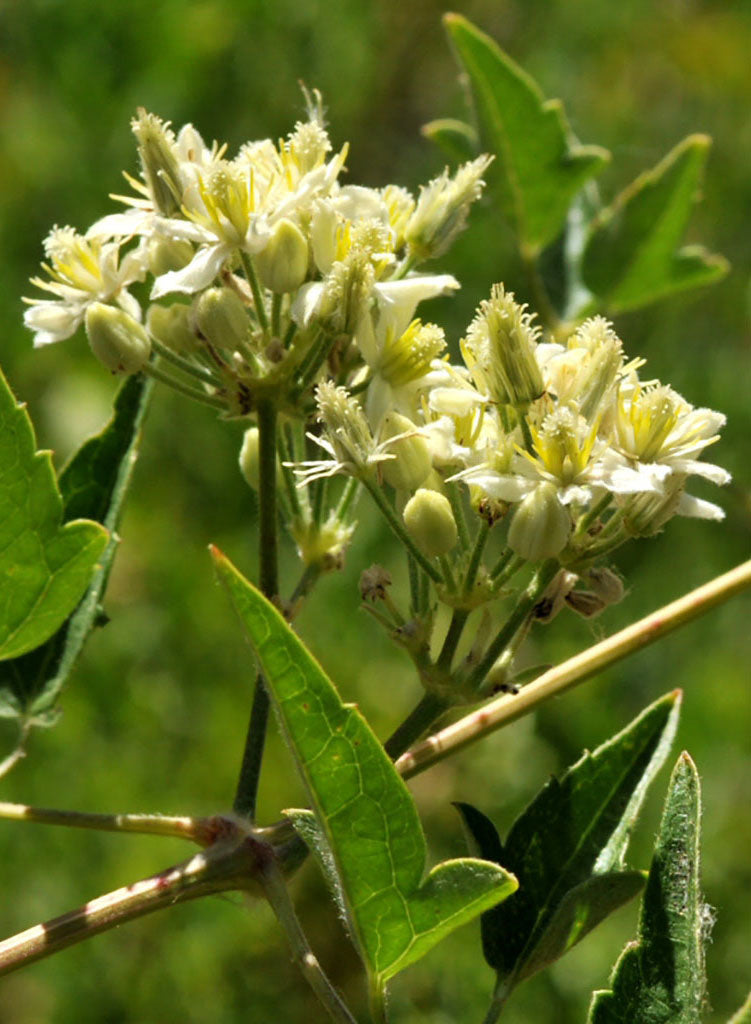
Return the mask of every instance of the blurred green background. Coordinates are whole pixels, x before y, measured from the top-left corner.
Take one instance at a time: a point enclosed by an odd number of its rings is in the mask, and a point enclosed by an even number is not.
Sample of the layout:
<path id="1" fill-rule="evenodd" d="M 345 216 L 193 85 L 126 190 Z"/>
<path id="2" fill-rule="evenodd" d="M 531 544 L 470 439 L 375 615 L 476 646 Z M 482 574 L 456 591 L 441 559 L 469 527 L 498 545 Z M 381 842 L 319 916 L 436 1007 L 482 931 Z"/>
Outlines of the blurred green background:
<path id="1" fill-rule="evenodd" d="M 249 138 L 284 135 L 303 112 L 298 79 L 323 90 L 335 146 L 350 139 L 349 181 L 377 186 L 393 181 L 415 188 L 442 168 L 443 160 L 420 135 L 420 125 L 436 116 L 463 115 L 461 92 L 435 0 L 160 0 L 66 0 L 0 0 L 0 306 L 4 328 L 2 363 L 19 398 L 27 401 L 42 445 L 54 449 L 58 463 L 106 419 L 114 385 L 91 359 L 83 337 L 33 354 L 19 303 L 40 263 L 42 239 L 54 223 L 84 228 L 113 205 L 106 195 L 124 190 L 120 171 L 137 169 L 128 122 L 139 104 L 236 147 Z M 565 615 L 535 639 L 538 660 L 563 658 L 748 557 L 751 510 L 749 495 L 749 224 L 751 220 L 751 4 L 704 0 L 578 0 L 478 0 L 456 5 L 537 78 L 547 96 L 561 96 L 579 139 L 608 146 L 615 158 L 600 180 L 603 196 L 611 196 L 690 131 L 705 130 L 715 139 L 704 192 L 689 234 L 730 258 L 734 270 L 719 286 L 621 318 L 617 324 L 629 354 L 647 356 L 650 370 L 695 403 L 726 411 L 729 425 L 710 457 L 731 469 L 735 482 L 718 497 L 728 512 L 725 525 L 676 520 L 660 538 L 625 550 L 616 560 L 631 588 L 625 602 L 592 625 Z M 33 735 L 28 758 L 2 783 L 2 799 L 81 809 L 201 813 L 230 808 L 246 724 L 253 667 L 212 575 L 205 545 L 215 541 L 247 572 L 254 571 L 254 502 L 235 469 L 240 432 L 161 389 L 151 413 L 107 604 L 112 622 L 91 640 L 53 730 Z M 676 685 L 686 690 L 679 744 L 694 754 L 704 786 L 704 890 L 717 918 L 708 952 L 712 1023 L 726 1021 L 751 987 L 751 635 L 746 596 L 414 781 L 433 859 L 464 852 L 452 799 L 474 801 L 504 829 L 548 777 L 625 725 L 646 703 Z M 2 980 L 0 1023 L 211 1024 L 316 1021 L 324 1016 L 291 965 L 279 930 L 266 907 L 216 897 L 146 918 Z M 184 857 L 186 849 L 168 840 L 80 833 L 0 822 L 0 933 L 9 934 Z M 356 609 L 358 571 L 376 558 L 388 565 L 394 553 L 366 508 L 345 572 L 322 582 L 299 626 L 340 687 L 386 736 L 417 697 L 407 663 Z M 477 927 L 467 926 L 394 982 L 393 1021 L 438 1024 L 481 1020 L 493 980 L 480 955 Z M 509 1024 L 583 1024 L 592 988 L 605 986 L 611 964 L 635 927 L 635 907 L 623 910 L 559 964 L 517 991 L 502 1019 Z M 434 306 L 455 341 L 494 280 L 525 293 L 509 237 L 487 204 L 443 263 L 464 283 L 458 297 Z M 308 863 L 294 884 L 295 898 L 320 959 L 355 1007 L 363 1007 L 362 979 L 314 868 Z M 272 737 L 260 803 L 266 820 L 303 799 L 278 741 Z M 668 773 L 662 772 L 633 846 L 633 864 L 646 867 Z M 284 564 L 288 588 L 296 573 L 288 544 Z"/>

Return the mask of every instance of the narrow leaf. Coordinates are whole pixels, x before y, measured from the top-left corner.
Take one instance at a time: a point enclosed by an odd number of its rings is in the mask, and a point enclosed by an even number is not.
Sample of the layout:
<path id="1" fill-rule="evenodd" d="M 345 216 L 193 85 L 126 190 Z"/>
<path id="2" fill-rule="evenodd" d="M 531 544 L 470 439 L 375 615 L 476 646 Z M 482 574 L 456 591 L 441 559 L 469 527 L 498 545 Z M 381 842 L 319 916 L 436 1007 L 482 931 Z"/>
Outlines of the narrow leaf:
<path id="1" fill-rule="evenodd" d="M 681 694 L 677 690 L 654 703 L 620 733 L 572 766 L 559 781 L 552 778 L 512 827 L 504 845 L 487 818 L 474 809 L 470 816 L 462 809 L 464 820 L 479 846 L 481 856 L 500 861 L 518 876 L 520 889 L 506 903 L 482 915 L 483 948 L 487 962 L 498 971 L 501 982 L 513 986 L 568 949 L 607 914 L 635 894 L 639 887 L 635 874 L 622 871 L 627 844 L 649 784 L 666 757 L 676 729 Z"/>
<path id="2" fill-rule="evenodd" d="M 637 941 L 626 947 L 615 967 L 609 991 L 595 992 L 589 1014 L 589 1024 L 695 1024 L 700 1019 L 705 993 L 702 912 L 699 884 L 700 790 L 697 772 L 689 756 L 682 753 L 671 778 L 660 830 L 643 900 Z"/>
<path id="3" fill-rule="evenodd" d="M 728 1022 L 728 1024 L 751 1024 L 751 995 L 750 993 L 743 1005 L 733 1016 Z"/>
<path id="4" fill-rule="evenodd" d="M 463 163 L 474 159 L 478 154 L 478 141 L 476 132 L 468 123 L 459 120 L 446 118 L 433 120 L 422 127 L 422 134 L 435 143 L 452 162 Z"/>
<path id="5" fill-rule="evenodd" d="M 32 425 L 24 407 L 18 404 L 0 372 L 0 581 L 0 659 L 15 657 L 40 645 L 56 631 L 80 600 L 91 579 L 96 564 L 107 542 L 107 531 L 99 524 L 78 519 L 62 524 L 62 503 L 49 452 L 37 451 Z"/>
<path id="6" fill-rule="evenodd" d="M 0 664 L 0 715 L 40 718 L 53 706 L 61 689 L 67 680 L 88 635 L 94 626 L 100 613 L 100 604 L 119 541 L 116 530 L 136 459 L 141 426 L 147 409 L 151 386 L 147 378 L 137 376 L 126 379 L 115 400 L 113 417 L 101 433 L 87 440 L 62 472 L 59 483 L 63 504 L 63 519 L 91 519 L 103 524 L 109 532 L 109 541 L 85 595 L 75 612 L 43 645 L 28 653 Z"/>
<path id="7" fill-rule="evenodd" d="M 599 147 L 578 145 L 573 139 L 559 100 L 545 100 L 536 82 L 504 53 L 494 41 L 458 14 L 446 14 L 443 20 L 460 62 L 470 80 L 479 118 L 482 146 L 497 157 L 489 175 L 497 187 L 502 209 L 516 231 L 523 251 L 531 257 L 557 238 L 563 227 L 571 200 L 587 180 L 600 171 L 609 159 L 607 151 Z"/>
<path id="8" fill-rule="evenodd" d="M 641 175 L 594 219 L 583 257 L 582 272 L 584 283 L 604 307 L 613 312 L 636 309 L 675 292 L 708 284 L 727 274 L 728 265 L 724 258 L 695 245 L 679 248 L 693 207 L 698 199 L 710 141 L 707 136 L 696 134 L 685 138 L 655 167 Z"/>
<path id="9" fill-rule="evenodd" d="M 516 887 L 516 880 L 499 866 L 472 858 L 443 862 L 423 879 L 426 853 L 425 842 L 414 802 L 386 753 L 355 707 L 342 703 L 331 681 L 277 611 L 217 550 L 213 550 L 215 566 L 254 649 L 285 737 L 307 788 L 322 841 L 312 836 L 309 817 L 302 830 L 328 863 L 327 873 L 335 874 L 349 930 L 368 971 L 373 987 L 379 991 L 389 978 L 419 958 L 449 932 L 508 896 Z"/>

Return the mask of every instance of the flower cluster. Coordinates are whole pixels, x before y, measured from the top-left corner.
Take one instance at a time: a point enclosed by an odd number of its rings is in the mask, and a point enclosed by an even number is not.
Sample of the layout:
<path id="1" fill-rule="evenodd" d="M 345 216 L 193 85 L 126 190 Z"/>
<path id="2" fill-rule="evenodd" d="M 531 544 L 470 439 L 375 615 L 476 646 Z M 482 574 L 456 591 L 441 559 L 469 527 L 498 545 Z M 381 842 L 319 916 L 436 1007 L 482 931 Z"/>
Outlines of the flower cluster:
<path id="1" fill-rule="evenodd" d="M 567 337 L 547 338 L 530 313 L 499 284 L 481 304 L 461 343 L 462 363 L 449 362 L 442 328 L 415 317 L 419 303 L 459 288 L 452 275 L 418 272 L 419 264 L 442 254 L 466 223 L 470 206 L 480 196 L 489 159 L 483 156 L 433 180 L 415 196 L 395 184 L 378 189 L 340 183 L 348 147 L 333 151 L 317 94 L 308 97 L 308 116 L 282 140 L 249 142 L 230 160 L 223 145 L 208 146 L 190 124 L 175 134 L 167 123 L 142 110 L 133 123 L 141 165 L 140 178 L 127 177 L 136 195 L 120 197 L 126 212 L 106 215 L 81 236 L 71 228 L 54 228 L 45 244 L 47 277 L 33 282 L 53 297 L 30 299 L 25 319 L 39 346 L 69 337 L 84 323 L 93 352 L 114 373 L 146 372 L 231 417 L 253 418 L 264 402 L 281 418 L 280 492 L 305 563 L 326 560 L 320 538 L 331 533 L 336 565 L 352 530 L 313 510 L 305 490 L 338 473 L 370 487 L 393 487 L 404 530 L 427 557 L 444 557 L 463 536 L 453 521 L 458 486 L 468 487 L 471 505 L 486 522 L 508 519 L 507 543 L 515 556 L 531 563 L 551 558 L 582 573 L 630 536 L 654 534 L 674 513 L 720 519 L 718 507 L 685 494 L 686 481 L 695 474 L 722 485 L 729 478 L 725 471 L 698 458 L 725 422 L 719 413 L 692 407 L 671 388 L 639 379 L 640 361 L 627 359 L 613 326 L 599 316 L 570 327 Z M 246 479 L 257 482 L 257 433 L 252 426 L 241 459 Z M 309 436 L 328 457 L 306 460 L 302 430 L 313 418 L 319 427 Z M 297 496 L 290 469 L 295 465 L 302 496 Z M 283 431 L 296 423 L 297 441 Z"/>

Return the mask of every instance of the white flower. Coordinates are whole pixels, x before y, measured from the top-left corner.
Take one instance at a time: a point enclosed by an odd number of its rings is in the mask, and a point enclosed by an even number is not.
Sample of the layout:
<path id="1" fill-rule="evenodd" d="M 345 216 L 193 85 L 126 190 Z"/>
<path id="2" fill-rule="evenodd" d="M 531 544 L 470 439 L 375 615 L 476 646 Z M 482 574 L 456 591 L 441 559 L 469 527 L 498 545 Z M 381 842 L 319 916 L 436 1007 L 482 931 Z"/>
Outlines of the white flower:
<path id="1" fill-rule="evenodd" d="M 115 303 L 136 320 L 141 318 L 140 305 L 127 290 L 128 285 L 144 279 L 146 272 L 146 250 L 142 244 L 131 250 L 120 259 L 120 241 L 107 242 L 82 236 L 69 227 L 55 227 L 43 244 L 50 263 L 42 264 L 51 279 L 33 278 L 32 284 L 55 295 L 56 299 L 25 299 L 29 306 L 24 315 L 25 325 L 35 333 L 34 343 L 36 347 L 66 339 L 74 334 L 83 321 L 88 306 L 94 302 Z"/>

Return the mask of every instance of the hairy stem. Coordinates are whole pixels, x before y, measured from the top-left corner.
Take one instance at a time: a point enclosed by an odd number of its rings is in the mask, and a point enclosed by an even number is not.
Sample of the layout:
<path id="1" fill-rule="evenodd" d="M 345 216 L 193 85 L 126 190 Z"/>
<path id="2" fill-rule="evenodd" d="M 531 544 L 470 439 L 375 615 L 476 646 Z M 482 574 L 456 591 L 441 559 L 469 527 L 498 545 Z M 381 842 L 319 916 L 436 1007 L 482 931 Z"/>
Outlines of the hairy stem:
<path id="1" fill-rule="evenodd" d="M 275 862 L 270 861 L 265 869 L 261 880 L 265 894 L 287 938 L 294 959 L 314 992 L 333 1020 L 345 1024 L 356 1024 L 356 1021 L 329 980 L 312 951 L 295 912 L 281 872 Z"/>

